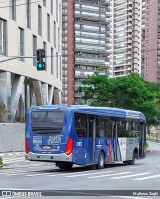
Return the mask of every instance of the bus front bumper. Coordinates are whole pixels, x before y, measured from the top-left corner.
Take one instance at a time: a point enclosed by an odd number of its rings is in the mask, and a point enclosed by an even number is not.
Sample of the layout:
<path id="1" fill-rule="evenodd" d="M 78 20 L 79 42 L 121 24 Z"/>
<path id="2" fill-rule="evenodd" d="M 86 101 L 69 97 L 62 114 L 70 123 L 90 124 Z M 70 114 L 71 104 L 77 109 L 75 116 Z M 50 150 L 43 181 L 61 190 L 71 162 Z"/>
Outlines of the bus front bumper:
<path id="1" fill-rule="evenodd" d="M 58 154 L 42 154 L 29 152 L 27 155 L 27 158 L 25 158 L 29 160 L 42 161 L 50 161 L 55 162 L 59 161 L 72 162 L 72 154 L 68 155 L 64 154 L 66 153 Z"/>

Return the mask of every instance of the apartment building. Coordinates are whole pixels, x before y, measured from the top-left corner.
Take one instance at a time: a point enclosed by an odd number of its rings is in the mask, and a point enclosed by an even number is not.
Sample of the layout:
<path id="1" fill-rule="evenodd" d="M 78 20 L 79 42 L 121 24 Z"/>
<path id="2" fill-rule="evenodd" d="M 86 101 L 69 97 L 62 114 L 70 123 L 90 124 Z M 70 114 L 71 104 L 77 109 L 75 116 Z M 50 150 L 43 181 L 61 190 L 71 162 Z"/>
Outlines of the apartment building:
<path id="1" fill-rule="evenodd" d="M 109 42 L 109 0 L 67 0 L 67 1 L 63 0 L 63 21 L 62 29 L 63 33 L 63 42 L 62 46 L 63 52 L 63 102 L 70 104 L 82 104 L 86 102 L 82 98 L 82 93 L 78 92 L 78 88 L 81 84 L 81 81 L 101 68 L 101 73 L 108 73 L 109 60 L 109 56 L 107 56 L 107 51 L 110 47 Z"/>
<path id="2" fill-rule="evenodd" d="M 62 54 L 61 45 L 62 41 L 61 37 L 62 29 L 62 4 L 61 0 L 52 0 L 48 1 L 46 0 L 40 1 L 32 0 L 8 0 L 6 1 L 0 2 L 0 122 L 13 122 L 17 120 L 23 121 L 25 117 L 25 113 L 28 108 L 33 105 L 39 105 L 61 103 L 62 81 L 62 68 L 61 60 Z M 35 59 L 37 49 L 45 49 L 46 55 L 46 71 L 37 71 L 36 66 L 36 57 Z M 4 60 L 15 57 L 16 56 L 19 58 L 8 61 L 4 61 Z"/>
<path id="3" fill-rule="evenodd" d="M 160 82 L 160 0 L 153 0 L 155 1 L 150 0 L 146 0 L 146 5 L 145 9 L 146 9 L 145 21 L 146 25 L 145 32 L 145 55 L 144 60 L 145 58 L 144 67 L 144 77 L 148 80 L 152 82 Z"/>
<path id="4" fill-rule="evenodd" d="M 143 48 L 142 42 L 143 30 L 142 26 L 144 2 L 141 0 L 111 0 L 110 3 L 110 15 L 111 13 L 110 34 L 111 47 L 110 56 L 110 65 L 109 72 L 111 77 L 125 76 L 131 73 L 132 72 L 137 72 L 141 75 L 142 71 L 141 70 L 143 61 L 142 57 L 143 57 L 142 47 Z"/>

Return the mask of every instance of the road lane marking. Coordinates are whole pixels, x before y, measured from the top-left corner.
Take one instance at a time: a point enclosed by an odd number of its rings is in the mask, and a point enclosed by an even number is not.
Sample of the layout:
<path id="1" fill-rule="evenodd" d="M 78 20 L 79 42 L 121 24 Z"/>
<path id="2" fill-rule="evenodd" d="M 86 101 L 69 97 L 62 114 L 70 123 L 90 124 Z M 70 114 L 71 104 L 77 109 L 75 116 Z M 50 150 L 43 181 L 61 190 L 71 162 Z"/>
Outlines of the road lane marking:
<path id="1" fill-rule="evenodd" d="M 72 175 L 77 174 L 76 176 L 89 175 L 93 174 L 90 172 L 92 171 L 83 171 L 73 172 L 75 171 L 71 172 L 73 173 L 69 172 L 62 173 L 58 172 L 59 173 L 55 172 L 57 173 L 53 172 L 55 173 L 52 172 L 48 173 L 51 175 L 46 175 L 49 176 L 60 176 L 58 175 L 62 176 L 65 175 L 63 176 L 67 175 L 71 175 L 72 173 Z M 43 174 L 38 173 L 34 175 L 43 175 L 47 173 L 41 173 Z M 112 171 L 106 171 L 104 172 L 101 173 L 112 172 L 114 171 Z M 35 174 L 29 174 L 26 176 L 30 176 Z M 100 172 L 95 172 L 98 173 Z M 50 174 L 52 173 L 54 174 Z"/>
<path id="2" fill-rule="evenodd" d="M 10 153 L 0 153 L 0 156 L 4 157 L 13 156 L 23 156 L 21 155 L 25 156 L 25 153 L 23 152 L 14 152 Z"/>
<path id="3" fill-rule="evenodd" d="M 120 179 L 132 177 L 144 175 L 151 174 L 150 172 L 144 172 L 146 173 L 134 174 L 124 176 L 120 176 L 111 178 L 108 179 Z"/>
<path id="4" fill-rule="evenodd" d="M 137 180 L 138 181 L 150 179 L 160 177 L 160 174 L 156 175 L 146 177 L 133 179 L 133 180 Z"/>
<path id="5" fill-rule="evenodd" d="M 20 159 L 22 160 L 20 160 L 16 161 L 18 160 L 13 161 L 5 162 L 2 164 L 7 164 L 19 162 L 23 162 L 25 160 Z"/>
<path id="6" fill-rule="evenodd" d="M 3 163 L 6 164 L 14 162 L 24 161 L 26 159 L 23 157 L 19 158 L 15 158 L 11 159 L 3 159 Z"/>
<path id="7" fill-rule="evenodd" d="M 128 167 L 134 169 L 142 167 L 143 166 L 138 166 L 134 167 L 135 166 L 131 167 Z"/>
<path id="8" fill-rule="evenodd" d="M 111 196 L 109 197 L 117 198 L 130 199 L 149 199 L 147 198 L 142 197 L 138 197 L 136 196 L 137 197 L 130 196 Z"/>
<path id="9" fill-rule="evenodd" d="M 3 158 L 4 161 L 14 160 L 19 159 L 25 159 L 25 157 L 13 157 L 11 158 Z"/>
<path id="10" fill-rule="evenodd" d="M 94 174 L 89 170 L 85 171 L 72 172 L 68 172 L 62 173 L 61 171 L 57 172 L 54 172 L 54 170 L 49 172 L 48 173 L 45 167 L 46 172 L 43 172 L 43 168 L 42 170 L 29 170 L 25 168 L 25 170 L 21 169 L 8 171 L 9 170 L 3 171 L 2 172 L 1 170 L 0 175 L 18 175 L 22 174 L 26 176 L 32 176 L 36 175 L 41 176 L 39 175 L 55 176 L 62 176 L 69 175 L 73 174 L 72 175 L 76 174 L 80 176 L 83 175 L 87 174 L 88 175 Z M 114 171 L 104 171 L 105 172 L 102 172 L 100 173 L 112 172 Z M 100 172 L 95 172 L 99 174 Z"/>
<path id="11" fill-rule="evenodd" d="M 85 176 L 95 174 L 96 176 L 96 174 L 109 173 L 114 172 L 115 171 L 106 171 L 102 172 L 95 172 L 84 174 L 83 174 L 73 175 L 75 174 L 67 176 L 68 177 L 74 177 Z"/>
<path id="12" fill-rule="evenodd" d="M 117 173 L 104 175 L 96 176 L 91 176 L 86 178 L 95 178 L 106 177 L 111 176 L 120 175 L 132 173 L 133 172 L 123 172 L 121 173 Z"/>
<path id="13" fill-rule="evenodd" d="M 78 175 L 74 175 L 74 172 L 72 176 L 65 176 L 70 174 L 72 173 L 63 173 L 53 174 L 49 173 L 51 175 L 48 175 L 48 172 L 47 175 L 48 176 L 61 176 L 72 177 L 83 176 L 90 175 L 93 173 L 88 173 L 88 170 L 87 173 L 83 174 L 84 173 L 80 174 L 78 173 L 80 172 L 75 172 L 79 174 Z M 43 174 L 35 174 L 37 175 L 41 175 Z M 32 176 L 30 175 L 32 174 L 28 175 L 26 176 Z M 112 172 L 114 171 L 110 171 L 108 172 Z M 43 173 L 44 176 L 45 173 Z M 105 171 L 105 173 L 106 173 L 106 172 Z"/>
<path id="14" fill-rule="evenodd" d="M 8 171 L 10 172 L 6 171 L 2 171 L 1 170 L 0 175 L 3 174 L 9 175 L 10 174 L 16 174 L 23 173 L 27 173 L 28 171 L 27 172 L 22 170 L 23 171 L 16 171 L 18 172 L 14 171 Z"/>
<path id="15" fill-rule="evenodd" d="M 19 198 L 23 196 L 9 196 L 11 197 L 6 197 L 0 199 L 6 199 Z"/>

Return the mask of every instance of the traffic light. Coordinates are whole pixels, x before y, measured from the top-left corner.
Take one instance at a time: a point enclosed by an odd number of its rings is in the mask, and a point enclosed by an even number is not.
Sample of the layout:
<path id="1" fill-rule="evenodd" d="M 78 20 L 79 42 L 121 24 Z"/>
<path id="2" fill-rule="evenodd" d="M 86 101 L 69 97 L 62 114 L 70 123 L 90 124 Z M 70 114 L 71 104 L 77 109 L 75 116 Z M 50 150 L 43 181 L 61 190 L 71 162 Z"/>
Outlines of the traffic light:
<path id="1" fill-rule="evenodd" d="M 37 61 L 37 70 L 45 70 L 45 50 L 43 49 L 37 49 L 37 57 L 36 55 Z"/>

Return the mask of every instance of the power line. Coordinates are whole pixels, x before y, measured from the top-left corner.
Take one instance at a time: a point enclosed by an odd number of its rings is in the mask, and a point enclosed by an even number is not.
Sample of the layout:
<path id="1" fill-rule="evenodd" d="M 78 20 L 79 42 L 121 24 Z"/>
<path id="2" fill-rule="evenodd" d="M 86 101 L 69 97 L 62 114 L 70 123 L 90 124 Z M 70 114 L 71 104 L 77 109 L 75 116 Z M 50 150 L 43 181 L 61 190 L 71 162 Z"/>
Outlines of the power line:
<path id="1" fill-rule="evenodd" d="M 77 55 L 52 55 L 54 56 L 49 55 L 44 57 L 71 57 L 71 56 L 75 57 Z M 19 56 L 3 56 L 5 57 L 12 58 L 17 57 Z M 27 56 L 26 58 L 31 58 Z M 32 56 L 33 58 L 37 56 Z M 89 58 L 88 56 L 87 58 Z M 105 57 L 105 56 L 104 55 L 104 57 Z"/>
<path id="2" fill-rule="evenodd" d="M 36 3 L 42 2 L 42 0 L 33 2 L 18 4 L 14 5 L 14 7 L 18 7 L 19 6 L 31 4 Z M 12 5 L 8 5 L 10 6 L 4 6 L 0 7 L 1 8 L 5 8 L 12 7 Z"/>
<path id="3" fill-rule="evenodd" d="M 52 55 L 45 56 L 48 57 L 73 57 L 78 56 L 76 54 L 72 55 L 67 55 L 69 54 L 65 55 L 66 54 L 62 55 L 56 55 L 50 56 Z M 160 48 L 156 48 L 154 49 L 146 50 L 138 51 L 134 51 L 134 53 L 141 52 L 145 52 L 156 51 L 160 50 Z M 4 56 L 10 58 L 18 57 L 14 55 L 12 56 Z M 107 57 L 107 54 L 105 55 L 102 54 L 101 57 L 98 57 L 96 58 Z M 35 58 L 37 57 L 33 55 L 32 58 Z M 26 58 L 30 58 L 32 57 L 27 56 L 29 57 L 26 56 Z M 89 58 L 91 57 L 87 57 L 85 58 Z M 108 53 L 107 51 L 106 53 Z M 111 54 L 110 52 L 109 54 Z"/>

